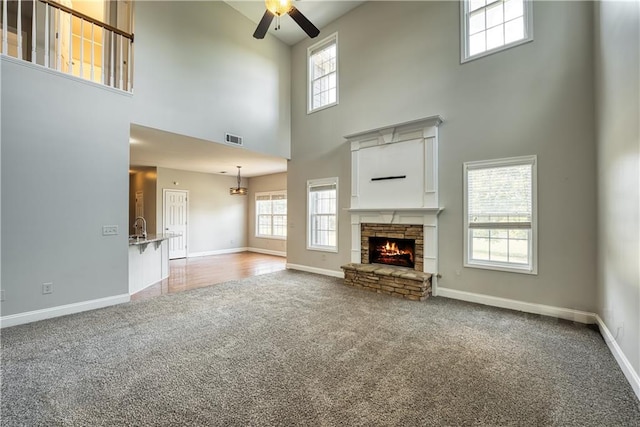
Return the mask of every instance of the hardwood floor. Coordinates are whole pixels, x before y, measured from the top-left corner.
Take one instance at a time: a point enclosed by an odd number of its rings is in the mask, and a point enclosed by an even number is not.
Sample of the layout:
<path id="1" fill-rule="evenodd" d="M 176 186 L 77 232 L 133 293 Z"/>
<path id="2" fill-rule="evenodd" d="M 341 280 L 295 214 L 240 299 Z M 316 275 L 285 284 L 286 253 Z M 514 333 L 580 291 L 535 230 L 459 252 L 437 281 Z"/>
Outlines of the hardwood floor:
<path id="1" fill-rule="evenodd" d="M 239 253 L 170 260 L 170 277 L 131 296 L 132 301 L 149 298 L 169 293 L 173 293 L 218 284 L 224 282 L 277 271 L 284 270 L 287 258 L 250 252 Z"/>

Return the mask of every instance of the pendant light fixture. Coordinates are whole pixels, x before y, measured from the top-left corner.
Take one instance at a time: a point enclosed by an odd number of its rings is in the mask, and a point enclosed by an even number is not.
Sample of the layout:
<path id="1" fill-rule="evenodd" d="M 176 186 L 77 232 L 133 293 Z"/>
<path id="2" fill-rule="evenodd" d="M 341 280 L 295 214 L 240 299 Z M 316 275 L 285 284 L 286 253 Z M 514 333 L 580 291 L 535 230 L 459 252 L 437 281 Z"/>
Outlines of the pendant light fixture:
<path id="1" fill-rule="evenodd" d="M 230 195 L 247 195 L 248 191 L 247 187 L 241 187 L 241 177 L 240 172 L 241 166 L 237 166 L 238 170 L 237 181 L 237 187 L 231 187 L 230 190 Z"/>

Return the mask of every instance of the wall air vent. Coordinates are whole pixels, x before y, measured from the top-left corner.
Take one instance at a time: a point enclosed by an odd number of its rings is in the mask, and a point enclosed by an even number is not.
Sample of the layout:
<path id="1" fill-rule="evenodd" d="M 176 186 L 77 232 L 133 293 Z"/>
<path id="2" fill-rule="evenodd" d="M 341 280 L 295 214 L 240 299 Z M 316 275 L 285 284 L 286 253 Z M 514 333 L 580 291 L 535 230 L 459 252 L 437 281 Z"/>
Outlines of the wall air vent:
<path id="1" fill-rule="evenodd" d="M 243 144 L 243 138 L 240 136 L 234 135 L 229 133 L 225 133 L 225 140 L 227 143 L 242 146 Z"/>

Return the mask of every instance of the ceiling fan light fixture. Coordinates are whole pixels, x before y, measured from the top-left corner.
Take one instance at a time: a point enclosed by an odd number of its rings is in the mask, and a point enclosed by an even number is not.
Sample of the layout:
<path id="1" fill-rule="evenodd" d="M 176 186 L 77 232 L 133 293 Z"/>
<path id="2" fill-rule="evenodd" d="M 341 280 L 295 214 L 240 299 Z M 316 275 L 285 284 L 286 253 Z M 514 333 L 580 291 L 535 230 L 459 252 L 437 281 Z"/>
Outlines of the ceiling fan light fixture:
<path id="1" fill-rule="evenodd" d="M 240 172 L 241 166 L 237 166 L 238 170 L 237 181 L 237 187 L 231 187 L 230 190 L 230 195 L 247 195 L 248 191 L 247 187 L 241 187 L 241 177 Z"/>
<path id="2" fill-rule="evenodd" d="M 257 39 L 263 39 L 265 36 L 274 18 L 276 19 L 275 29 L 278 30 L 280 27 L 280 17 L 283 15 L 288 14 L 305 32 L 309 37 L 316 38 L 321 31 L 310 21 L 292 4 L 292 0 L 265 0 L 266 10 L 255 31 L 253 37 Z"/>
<path id="3" fill-rule="evenodd" d="M 266 8 L 268 10 L 275 15 L 280 16 L 287 14 L 291 10 L 292 6 L 292 0 L 265 0 Z"/>

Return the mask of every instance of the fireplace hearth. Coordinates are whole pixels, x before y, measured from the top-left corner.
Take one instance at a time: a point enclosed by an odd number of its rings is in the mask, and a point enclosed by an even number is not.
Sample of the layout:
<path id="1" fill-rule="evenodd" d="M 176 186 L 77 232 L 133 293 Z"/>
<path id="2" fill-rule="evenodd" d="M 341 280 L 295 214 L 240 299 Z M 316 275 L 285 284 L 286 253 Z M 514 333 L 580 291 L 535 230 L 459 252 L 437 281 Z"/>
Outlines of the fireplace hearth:
<path id="1" fill-rule="evenodd" d="M 380 237 L 369 237 L 369 263 L 393 265 L 403 267 L 414 268 L 415 264 L 415 239 L 407 239 Z"/>
<path id="2" fill-rule="evenodd" d="M 341 267 L 344 271 L 346 285 L 410 300 L 424 300 L 430 296 L 432 275 L 424 271 L 424 227 L 420 224 L 393 224 L 376 222 L 359 224 L 360 232 L 360 263 L 350 263 Z"/>

